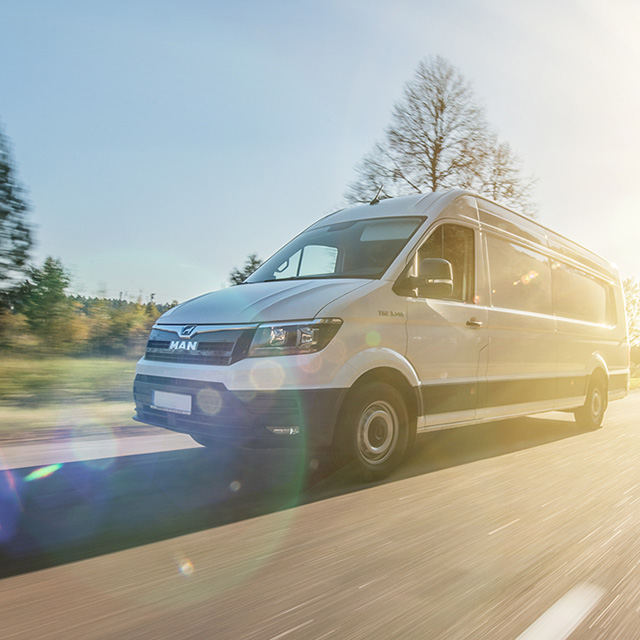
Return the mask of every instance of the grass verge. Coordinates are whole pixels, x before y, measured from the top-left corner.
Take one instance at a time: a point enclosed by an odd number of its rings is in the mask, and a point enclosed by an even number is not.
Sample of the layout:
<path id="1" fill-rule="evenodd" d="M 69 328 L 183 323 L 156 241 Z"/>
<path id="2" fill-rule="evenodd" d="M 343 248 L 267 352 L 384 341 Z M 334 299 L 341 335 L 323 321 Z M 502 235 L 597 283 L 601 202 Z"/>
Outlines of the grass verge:
<path id="1" fill-rule="evenodd" d="M 78 358 L 62 357 L 46 358 L 3 356 L 0 371 L 0 406 L 37 406 L 55 403 L 104 401 L 111 402 L 132 402 L 132 386 L 135 373 L 135 361 L 122 359 Z"/>
<path id="2" fill-rule="evenodd" d="M 132 389 L 136 361 L 123 359 L 52 357 L 37 358 L 32 356 L 20 357 L 2 357 L 0 369 L 0 442 L 16 442 L 65 437 L 88 436 L 103 437 L 116 433 L 120 435 L 138 435 L 144 433 L 160 432 L 160 430 L 134 422 L 131 417 L 134 412 Z"/>

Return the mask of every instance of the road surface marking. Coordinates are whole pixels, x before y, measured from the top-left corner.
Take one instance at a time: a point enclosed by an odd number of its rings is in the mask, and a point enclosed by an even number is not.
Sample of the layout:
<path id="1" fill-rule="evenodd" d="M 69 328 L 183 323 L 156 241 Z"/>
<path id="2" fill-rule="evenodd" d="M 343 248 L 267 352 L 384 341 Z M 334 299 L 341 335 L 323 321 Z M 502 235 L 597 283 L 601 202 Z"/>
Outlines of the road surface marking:
<path id="1" fill-rule="evenodd" d="M 594 621 L 589 625 L 589 629 L 590 629 L 595 626 L 598 622 L 607 612 L 615 603 L 620 597 L 620 595 L 619 595 L 614 598 L 614 599 Z"/>
<path id="2" fill-rule="evenodd" d="M 552 606 L 516 639 L 519 640 L 565 640 L 586 617 L 601 599 L 604 594 L 604 589 L 594 585 L 583 583 L 570 590 Z"/>
<path id="3" fill-rule="evenodd" d="M 520 519 L 518 518 L 488 533 L 488 535 L 492 535 L 497 532 L 502 530 L 519 521 Z"/>

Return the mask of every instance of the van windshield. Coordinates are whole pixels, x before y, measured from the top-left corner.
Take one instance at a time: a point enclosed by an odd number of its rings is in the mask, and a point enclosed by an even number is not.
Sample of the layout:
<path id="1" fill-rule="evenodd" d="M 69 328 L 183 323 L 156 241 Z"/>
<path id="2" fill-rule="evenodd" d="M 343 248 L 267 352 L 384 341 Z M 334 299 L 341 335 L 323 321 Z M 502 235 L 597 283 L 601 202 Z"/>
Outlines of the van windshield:
<path id="1" fill-rule="evenodd" d="M 257 269 L 245 282 L 251 283 L 290 279 L 327 278 L 380 278 L 424 220 L 420 217 L 393 217 L 351 221 L 312 228 L 300 234 Z"/>

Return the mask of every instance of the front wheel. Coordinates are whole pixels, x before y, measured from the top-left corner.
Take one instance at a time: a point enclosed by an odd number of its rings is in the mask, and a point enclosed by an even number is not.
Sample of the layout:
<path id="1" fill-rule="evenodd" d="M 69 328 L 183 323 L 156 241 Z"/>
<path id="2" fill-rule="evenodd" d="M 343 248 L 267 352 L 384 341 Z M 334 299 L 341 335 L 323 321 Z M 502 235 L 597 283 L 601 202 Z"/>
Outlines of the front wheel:
<path id="1" fill-rule="evenodd" d="M 597 429 L 601 426 L 607 406 L 607 389 L 604 381 L 599 375 L 590 380 L 584 405 L 574 412 L 575 418 L 578 425 L 587 430 L 593 430 Z"/>
<path id="2" fill-rule="evenodd" d="M 409 442 L 409 417 L 403 397 L 393 386 L 382 382 L 374 382 L 355 389 L 347 397 L 337 426 L 338 432 L 334 448 L 336 460 L 339 466 L 345 466 L 349 473 L 357 479 L 366 481 L 381 479 L 390 473 L 400 462 L 404 456 Z"/>

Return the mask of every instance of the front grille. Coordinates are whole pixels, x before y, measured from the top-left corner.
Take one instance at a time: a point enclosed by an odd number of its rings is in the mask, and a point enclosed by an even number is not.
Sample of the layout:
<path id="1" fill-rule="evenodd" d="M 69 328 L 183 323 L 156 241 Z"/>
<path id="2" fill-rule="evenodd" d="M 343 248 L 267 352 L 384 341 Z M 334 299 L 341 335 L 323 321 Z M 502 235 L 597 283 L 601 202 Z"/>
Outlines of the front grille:
<path id="1" fill-rule="evenodd" d="M 209 332 L 194 335 L 187 339 L 182 339 L 174 332 L 161 330 L 153 328 L 146 347 L 145 359 L 154 361 L 201 364 L 227 366 L 245 357 L 255 329 L 233 329 Z"/>

